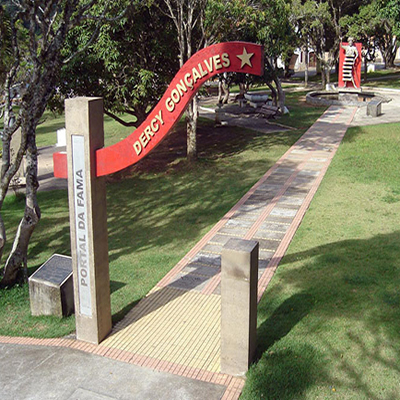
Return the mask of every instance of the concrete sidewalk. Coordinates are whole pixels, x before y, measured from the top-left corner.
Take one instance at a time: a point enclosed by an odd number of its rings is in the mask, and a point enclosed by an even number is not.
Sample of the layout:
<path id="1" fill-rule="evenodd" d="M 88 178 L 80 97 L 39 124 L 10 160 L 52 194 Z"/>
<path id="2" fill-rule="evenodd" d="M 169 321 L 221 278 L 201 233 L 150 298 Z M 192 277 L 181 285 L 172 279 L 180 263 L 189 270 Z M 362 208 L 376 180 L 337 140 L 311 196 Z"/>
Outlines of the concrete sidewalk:
<path id="1" fill-rule="evenodd" d="M 365 91 L 372 91 L 380 95 L 385 98 L 391 100 L 382 104 L 382 113 L 379 117 L 366 116 L 366 107 L 359 107 L 352 121 L 351 126 L 359 126 L 374 125 L 388 123 L 400 122 L 400 90 L 396 89 L 386 89 L 382 88 L 376 89 L 365 87 Z"/>
<path id="2" fill-rule="evenodd" d="M 145 400 L 164 399 L 189 400 L 220 399 L 226 388 L 222 386 L 190 379 L 152 370 L 67 348 L 9 344 L 0 344 L 0 398 L 10 400 L 45 400 L 49 399 L 72 400 L 109 400 L 113 399 L 128 400 Z"/>

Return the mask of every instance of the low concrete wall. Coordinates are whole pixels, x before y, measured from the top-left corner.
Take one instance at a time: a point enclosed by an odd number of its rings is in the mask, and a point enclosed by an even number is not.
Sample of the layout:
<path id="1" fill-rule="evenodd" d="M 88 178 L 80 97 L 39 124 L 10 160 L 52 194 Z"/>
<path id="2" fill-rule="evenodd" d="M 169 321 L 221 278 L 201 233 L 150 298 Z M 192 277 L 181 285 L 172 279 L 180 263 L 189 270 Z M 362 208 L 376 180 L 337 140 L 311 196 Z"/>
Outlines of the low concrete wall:
<path id="1" fill-rule="evenodd" d="M 323 105 L 328 106 L 332 105 L 351 106 L 356 106 L 363 107 L 367 106 L 369 101 L 356 100 L 344 99 L 331 99 L 325 97 L 330 96 L 339 96 L 339 91 L 314 91 L 306 94 L 306 102 L 310 104 L 317 105 Z M 361 92 L 357 92 L 358 98 L 363 97 L 367 97 L 371 99 L 378 99 L 384 102 L 390 101 L 389 100 L 372 92 L 363 92 L 359 91 Z"/>

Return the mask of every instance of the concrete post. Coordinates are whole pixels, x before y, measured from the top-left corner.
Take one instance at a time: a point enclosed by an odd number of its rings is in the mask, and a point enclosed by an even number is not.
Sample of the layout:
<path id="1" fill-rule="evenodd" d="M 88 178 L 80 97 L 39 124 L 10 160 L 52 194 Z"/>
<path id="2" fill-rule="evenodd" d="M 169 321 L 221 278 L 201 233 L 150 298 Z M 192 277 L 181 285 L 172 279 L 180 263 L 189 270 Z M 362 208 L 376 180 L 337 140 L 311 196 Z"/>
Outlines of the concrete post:
<path id="1" fill-rule="evenodd" d="M 109 272 L 105 178 L 96 178 L 95 161 L 95 151 L 104 146 L 103 113 L 103 100 L 99 98 L 74 98 L 65 101 L 66 129 L 67 137 L 68 177 L 72 263 L 73 267 L 76 328 L 77 339 L 97 344 L 111 331 L 110 285 Z"/>
<path id="2" fill-rule="evenodd" d="M 259 244 L 255 241 L 236 239 L 230 239 L 222 249 L 221 272 L 221 372 L 237 376 L 242 376 L 247 372 L 254 355 L 256 348 L 257 306 L 258 260 Z"/>

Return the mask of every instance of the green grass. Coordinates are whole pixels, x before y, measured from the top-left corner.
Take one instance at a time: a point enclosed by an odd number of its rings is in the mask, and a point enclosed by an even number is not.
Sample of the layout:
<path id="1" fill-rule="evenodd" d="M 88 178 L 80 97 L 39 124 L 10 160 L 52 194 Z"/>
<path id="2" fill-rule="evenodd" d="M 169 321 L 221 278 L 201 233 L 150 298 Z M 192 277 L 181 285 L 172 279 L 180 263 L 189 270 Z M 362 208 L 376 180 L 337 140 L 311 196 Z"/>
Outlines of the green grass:
<path id="1" fill-rule="evenodd" d="M 40 147 L 50 146 L 56 144 L 57 140 L 57 130 L 65 127 L 65 119 L 64 115 L 55 114 L 49 111 L 45 111 L 40 123 L 37 128 L 36 132 L 37 140 L 37 146 Z M 126 127 L 120 124 L 117 124 L 111 117 L 105 116 L 104 119 L 104 123 L 105 141 L 106 145 L 111 145 L 116 143 L 126 137 L 136 129 L 133 127 Z M 125 114 L 119 115 L 125 122 L 133 122 L 135 121 L 134 117 Z"/>
<path id="2" fill-rule="evenodd" d="M 399 394 L 400 362 L 400 231 L 398 222 L 400 213 L 400 176 L 397 171 L 400 160 L 400 123 L 359 128 L 353 128 L 348 131 L 297 233 L 259 305 L 258 314 L 258 360 L 250 369 L 242 399 L 397 399 Z"/>
<path id="3" fill-rule="evenodd" d="M 400 70 L 397 68 L 395 69 L 378 70 L 367 74 L 367 82 L 364 82 L 364 72 L 362 72 L 361 79 L 361 85 L 380 88 L 391 88 L 400 89 Z M 314 75 L 308 78 L 310 82 L 321 82 L 321 75 Z M 335 72 L 330 75 L 330 82 L 338 82 L 338 76 Z M 294 82 L 300 83 L 304 81 L 304 78 L 299 78 L 298 77 L 290 79 Z"/>
<path id="4" fill-rule="evenodd" d="M 400 89 L 400 75 L 396 76 L 391 76 L 384 80 L 368 80 L 367 83 L 362 83 L 363 86 L 368 86 L 376 88 L 389 88 Z"/>
<path id="5" fill-rule="evenodd" d="M 229 156 L 222 156 L 220 148 L 215 150 L 219 154 L 214 158 L 203 158 L 193 167 L 185 165 L 185 161 L 180 160 L 180 168 L 163 173 L 140 174 L 132 178 L 108 184 L 108 207 L 109 249 L 112 311 L 114 322 L 119 319 L 163 277 L 206 232 L 248 189 L 287 149 L 299 136 L 299 132 L 270 135 L 251 134 L 248 130 L 247 135 L 251 140 L 244 149 L 240 142 Z M 41 221 L 34 234 L 29 253 L 30 274 L 48 257 L 53 253 L 69 254 L 69 235 L 66 191 L 39 192 L 39 203 L 43 212 Z M 37 326 L 36 318 L 30 317 L 28 293 L 25 287 L 2 292 L 0 303 L 0 321 L 8 321 L 8 316 L 13 315 L 14 324 L 0 323 L 0 333 L 8 335 L 58 336 L 69 333 L 73 328 L 73 319 L 67 318 L 57 331 L 44 325 Z M 23 202 L 11 197 L 5 207 L 3 216 L 7 226 L 16 226 L 19 217 L 16 211 L 23 208 Z M 236 136 L 243 135 L 243 130 L 236 128 Z M 18 308 L 13 306 L 14 302 L 18 302 Z M 8 232 L 8 237 L 12 237 L 12 232 Z"/>
<path id="6" fill-rule="evenodd" d="M 369 72 L 367 75 L 369 79 L 373 79 L 378 78 L 385 77 L 390 79 L 392 77 L 400 76 L 400 72 L 399 68 L 386 68 L 388 69 L 375 70 L 377 71 Z"/>
<path id="7" fill-rule="evenodd" d="M 200 119 L 199 140 L 200 160 L 193 166 L 188 165 L 184 157 L 186 137 L 183 131 L 183 124 L 158 147 L 155 153 L 146 159 L 125 180 L 113 176 L 107 186 L 109 249 L 112 313 L 114 322 L 120 320 L 194 245 L 244 194 L 300 136 L 308 126 L 302 124 L 301 129 L 283 133 L 265 134 L 232 127 L 221 129 L 214 129 L 212 121 Z M 42 218 L 33 235 L 28 253 L 29 275 L 54 253 L 70 254 L 67 194 L 64 190 L 38 193 L 38 199 L 42 212 Z M 65 318 L 31 317 L 27 285 L 0 292 L 0 335 L 48 337 L 62 336 L 74 331 L 74 317 Z M 19 196 L 9 196 L 5 201 L 2 213 L 7 229 L 7 238 L 13 238 L 25 201 Z M 49 143 L 54 129 L 60 121 L 49 118 L 42 126 L 42 143 Z M 311 113 L 307 120 L 310 124 L 323 112 L 325 108 L 307 108 L 304 112 L 304 117 Z M 108 134 L 108 142 L 118 139 L 118 126 L 111 126 L 112 134 Z M 5 249 L 6 255 L 12 246 L 9 241 Z M 172 158 L 161 163 L 160 158 Z M 45 129 L 47 123 L 51 125 L 51 129 Z"/>
<path id="8" fill-rule="evenodd" d="M 287 93 L 285 103 L 289 110 L 289 114 L 282 115 L 277 121 L 285 125 L 293 127 L 297 129 L 306 129 L 314 123 L 317 118 L 321 115 L 321 109 L 325 110 L 326 108 L 317 107 L 307 104 L 305 100 L 307 91 L 296 91 Z"/>

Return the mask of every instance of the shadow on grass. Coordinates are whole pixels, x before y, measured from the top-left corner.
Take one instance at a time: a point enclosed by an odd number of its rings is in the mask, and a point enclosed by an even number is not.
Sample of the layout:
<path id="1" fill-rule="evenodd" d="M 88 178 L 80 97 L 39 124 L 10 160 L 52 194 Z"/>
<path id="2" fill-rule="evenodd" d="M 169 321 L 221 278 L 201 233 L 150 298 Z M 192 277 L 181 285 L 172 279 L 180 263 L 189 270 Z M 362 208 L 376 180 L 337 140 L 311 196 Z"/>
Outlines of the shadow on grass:
<path id="1" fill-rule="evenodd" d="M 277 352 L 269 349 L 290 333 L 293 328 L 305 317 L 309 314 L 314 304 L 314 298 L 309 293 L 298 293 L 283 301 L 264 322 L 259 325 L 257 331 L 257 349 L 255 361 L 250 369 L 242 398 L 247 399 L 265 398 L 276 399 L 288 398 L 292 399 L 301 397 L 304 390 L 313 383 L 315 378 L 321 371 L 322 366 L 318 361 L 321 357 L 310 345 L 299 343 L 289 349 L 285 347 Z"/>
<path id="2" fill-rule="evenodd" d="M 124 318 L 128 313 L 130 311 L 138 304 L 140 300 L 135 300 L 128 304 L 117 312 L 112 315 L 112 323 L 113 325 Z"/>
<path id="3" fill-rule="evenodd" d="M 336 387 L 337 395 L 348 398 L 389 399 L 398 398 L 398 378 L 400 374 L 400 284 L 400 247 L 400 230 L 388 234 L 376 235 L 368 240 L 346 240 L 315 247 L 305 251 L 289 253 L 282 260 L 272 283 L 259 305 L 259 320 L 266 319 L 259 325 L 258 334 L 259 346 L 258 361 L 251 367 L 243 396 L 244 399 L 259 398 L 274 399 L 313 398 L 320 387 L 329 392 L 319 394 L 324 398 Z M 287 288 L 294 294 L 285 299 Z M 272 305 L 281 303 L 275 310 Z M 311 385 L 311 391 L 306 390 Z"/>
<path id="4" fill-rule="evenodd" d="M 256 150 L 261 148 L 267 151 L 272 147 L 278 145 L 287 145 L 293 143 L 292 139 L 299 136 L 299 132 L 281 132 L 267 133 L 257 132 L 256 130 L 233 126 L 229 126 L 221 128 L 216 128 L 213 121 L 203 118 L 199 118 L 199 123 L 197 131 L 197 146 L 198 162 L 210 161 L 229 157 L 240 154 L 250 148 Z M 154 151 L 143 159 L 133 167 L 122 172 L 121 175 L 124 176 L 132 171 L 142 173 L 146 173 L 159 172 L 168 173 L 172 170 L 180 170 L 190 168 L 196 168 L 196 163 L 190 164 L 186 163 L 187 138 L 183 123 L 179 123 L 176 128 L 172 131 Z M 259 122 L 264 125 L 264 120 Z M 319 111 L 319 115 L 323 112 Z M 267 135 L 268 139 L 264 139 Z"/>
<path id="5" fill-rule="evenodd" d="M 195 243 L 202 235 L 205 228 L 209 227 L 228 211 L 256 180 L 272 166 L 277 158 L 297 139 L 300 133 L 296 132 L 268 135 L 233 127 L 223 130 L 214 129 L 212 123 L 201 121 L 198 144 L 200 159 L 192 165 L 184 160 L 186 148 L 186 136 L 182 125 L 172 134 L 147 158 L 132 169 L 113 176 L 107 186 L 108 196 L 108 219 L 110 267 L 111 279 L 125 282 L 126 286 L 114 292 L 113 296 L 118 298 L 113 311 L 121 319 L 128 310 L 127 304 L 132 304 L 146 293 Z M 38 200 L 43 216 L 33 234 L 29 249 L 29 271 L 30 275 L 54 253 L 70 255 L 70 241 L 67 191 L 38 192 Z M 11 227 L 7 232 L 8 241 L 5 250 L 5 255 L 10 251 L 12 240 L 24 209 L 24 196 L 7 199 L 8 205 L 1 211 L 7 227 Z M 248 158 L 241 155 L 249 149 L 254 150 Z"/>
<path id="6" fill-rule="evenodd" d="M 126 286 L 126 283 L 118 281 L 112 280 L 110 280 L 110 292 L 111 294 L 117 291 Z"/>
<path id="7" fill-rule="evenodd" d="M 314 301 L 312 295 L 305 293 L 300 293 L 292 296 L 284 301 L 273 313 L 273 314 L 258 327 L 257 332 L 258 344 L 257 349 L 256 360 L 261 358 L 262 354 L 268 350 L 273 344 L 287 335 L 292 329 L 296 325 L 307 315 L 313 307 Z"/>
<path id="8" fill-rule="evenodd" d="M 235 162 L 223 160 L 238 156 L 249 147 L 255 150 L 263 149 L 266 153 L 273 148 L 290 146 L 298 137 L 299 133 L 291 133 L 268 135 L 233 127 L 226 130 L 213 129 L 213 124 L 208 121 L 203 121 L 199 128 L 198 143 L 200 158 L 195 164 L 190 164 L 184 159 L 186 150 L 186 135 L 181 129 L 171 135 L 151 154 L 129 171 L 124 171 L 125 180 L 109 185 L 108 206 L 110 261 L 116 261 L 120 256 L 144 251 L 176 242 L 179 247 L 196 238 L 202 229 L 219 220 L 240 198 L 256 180 L 250 176 L 259 178 L 274 164 L 275 159 L 266 160 L 262 159 L 247 160 L 239 159 Z M 126 174 L 132 174 L 133 178 L 126 178 Z M 117 174 L 113 179 L 119 179 Z"/>
<path id="9" fill-rule="evenodd" d="M 272 351 L 264 353 L 261 360 L 256 364 L 251 367 L 247 376 L 246 383 L 241 399 L 299 399 L 304 398 L 305 390 L 314 384 L 316 379 L 324 376 L 324 364 L 322 354 L 310 345 L 299 342 L 289 348 L 285 348 L 278 351 Z"/>

